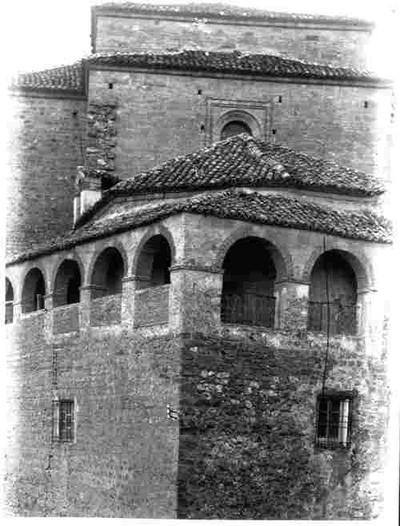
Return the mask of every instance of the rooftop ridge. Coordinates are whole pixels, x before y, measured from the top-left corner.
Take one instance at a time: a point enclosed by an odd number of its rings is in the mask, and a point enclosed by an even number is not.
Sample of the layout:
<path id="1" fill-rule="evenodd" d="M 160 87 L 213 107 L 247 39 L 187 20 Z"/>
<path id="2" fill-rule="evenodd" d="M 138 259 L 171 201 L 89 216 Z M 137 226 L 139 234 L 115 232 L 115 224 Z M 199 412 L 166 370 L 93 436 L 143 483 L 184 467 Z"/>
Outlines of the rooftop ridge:
<path id="1" fill-rule="evenodd" d="M 41 70 L 21 73 L 15 76 L 11 83 L 10 89 L 35 90 L 48 90 L 59 92 L 85 93 L 85 70 L 92 65 L 142 68 L 153 70 L 170 70 L 236 74 L 262 78 L 275 77 L 301 79 L 316 79 L 337 82 L 347 81 L 352 82 L 387 84 L 388 80 L 379 78 L 371 72 L 360 68 L 335 66 L 328 64 L 306 61 L 277 54 L 245 53 L 239 51 L 227 52 L 192 49 L 184 49 L 177 51 L 166 51 L 161 53 L 143 52 L 121 52 L 99 53 L 88 55 L 70 64 L 57 66 Z"/>
<path id="2" fill-rule="evenodd" d="M 90 64 L 105 66 L 133 67 L 137 68 L 208 72 L 216 72 L 236 74 L 249 74 L 255 77 L 283 77 L 340 81 L 377 82 L 387 82 L 387 79 L 381 79 L 372 72 L 361 68 L 337 66 L 325 63 L 311 62 L 275 53 L 253 53 L 236 51 L 212 51 L 197 49 L 181 49 L 165 51 L 159 53 L 151 52 L 110 52 L 96 53 L 88 56 L 86 60 Z"/>
<path id="3" fill-rule="evenodd" d="M 140 173 L 119 182 L 108 190 L 99 202 L 78 220 L 77 227 L 83 223 L 114 197 L 154 193 L 217 190 L 243 186 L 256 188 L 265 187 L 291 187 L 351 196 L 366 197 L 376 196 L 384 192 L 384 186 L 376 178 L 356 169 L 342 166 L 335 162 L 294 150 L 289 147 L 267 142 L 244 134 L 240 134 L 215 143 L 196 151 L 170 159 L 151 169 Z"/>
<path id="4" fill-rule="evenodd" d="M 96 12 L 107 12 L 112 11 L 129 12 L 141 14 L 175 15 L 193 17 L 203 17 L 225 19 L 272 21 L 284 21 L 305 22 L 325 24 L 333 24 L 347 26 L 354 26 L 367 29 L 371 29 L 374 25 L 373 21 L 361 18 L 341 15 L 330 15 L 303 13 L 273 11 L 257 8 L 234 6 L 223 2 L 214 4 L 208 3 L 169 4 L 149 4 L 130 2 L 124 2 L 120 3 L 112 2 L 92 6 Z"/>

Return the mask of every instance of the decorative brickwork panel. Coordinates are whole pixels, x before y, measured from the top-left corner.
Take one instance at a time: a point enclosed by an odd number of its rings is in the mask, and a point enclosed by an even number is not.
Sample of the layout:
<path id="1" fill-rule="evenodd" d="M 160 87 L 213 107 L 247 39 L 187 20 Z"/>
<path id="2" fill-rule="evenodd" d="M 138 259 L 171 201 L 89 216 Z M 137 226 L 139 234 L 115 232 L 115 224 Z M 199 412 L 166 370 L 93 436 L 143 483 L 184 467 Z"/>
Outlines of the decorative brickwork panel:
<path id="1" fill-rule="evenodd" d="M 115 295 L 110 295 L 95 299 L 91 301 L 90 324 L 93 326 L 107 326 L 121 323 L 121 297 L 120 293 Z"/>
<path id="2" fill-rule="evenodd" d="M 169 317 L 169 297 L 170 285 L 162 285 L 164 286 L 153 287 L 141 290 L 136 292 L 135 301 L 135 326 L 148 326 L 168 323 Z"/>
<path id="3" fill-rule="evenodd" d="M 80 304 L 73 304 L 59 307 L 53 309 L 53 333 L 58 334 L 71 332 L 79 330 L 79 318 Z"/>

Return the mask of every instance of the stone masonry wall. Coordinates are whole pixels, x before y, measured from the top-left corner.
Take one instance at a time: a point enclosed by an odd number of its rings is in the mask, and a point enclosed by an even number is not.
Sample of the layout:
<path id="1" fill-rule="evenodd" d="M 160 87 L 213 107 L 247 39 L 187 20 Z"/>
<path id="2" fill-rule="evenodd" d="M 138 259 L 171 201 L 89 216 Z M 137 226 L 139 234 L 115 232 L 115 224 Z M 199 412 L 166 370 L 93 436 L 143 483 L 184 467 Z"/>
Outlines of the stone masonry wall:
<path id="1" fill-rule="evenodd" d="M 385 134 L 389 132 L 391 105 L 391 94 L 389 89 L 261 81 L 235 78 L 174 75 L 159 73 L 109 70 L 90 70 L 89 98 L 90 104 L 117 104 L 115 161 L 116 175 L 125 178 L 149 169 L 166 160 L 198 150 L 211 142 L 218 133 L 218 120 L 224 112 L 234 109 L 242 109 L 255 115 L 262 131 L 261 137 L 309 154 L 337 161 L 342 164 L 370 172 L 386 180 L 389 173 L 389 152 Z M 260 108 L 253 111 L 252 106 Z"/>
<path id="2" fill-rule="evenodd" d="M 381 469 L 383 448 L 378 446 L 384 435 L 386 415 L 383 405 L 386 395 L 384 369 L 379 359 L 368 360 L 359 344 L 336 342 L 331 349 L 327 387 L 342 390 L 355 390 L 352 442 L 350 450 L 323 450 L 315 447 L 316 398 L 320 394 L 325 349 L 323 340 L 291 336 L 290 348 L 269 346 L 256 329 L 248 331 L 245 337 L 206 338 L 198 336 L 187 341 L 182 360 L 181 417 L 180 429 L 178 517 L 188 519 L 319 519 L 370 518 L 379 512 L 379 495 L 365 481 L 369 471 Z M 366 379 L 374 377 L 373 385 Z"/>
<path id="3" fill-rule="evenodd" d="M 73 213 L 74 180 L 76 173 L 76 167 L 83 164 L 85 136 L 86 102 L 80 99 L 56 98 L 41 96 L 12 96 L 9 103 L 12 108 L 12 119 L 9 125 L 11 142 L 9 146 L 9 173 L 7 179 L 7 250 L 10 255 L 29 249 L 36 243 L 45 241 L 72 228 Z"/>
<path id="4" fill-rule="evenodd" d="M 305 60 L 340 65 L 353 65 L 357 67 L 365 67 L 367 62 L 368 42 L 370 36 L 368 31 L 318 28 L 299 24 L 284 28 L 279 24 L 257 25 L 252 22 L 238 24 L 233 22 L 220 23 L 195 19 L 181 20 L 163 20 L 158 17 L 150 18 L 107 16 L 98 16 L 95 46 L 95 52 L 130 51 L 161 52 L 166 50 L 199 49 L 226 51 L 239 50 L 243 52 L 281 54 Z"/>
<path id="5" fill-rule="evenodd" d="M 176 513 L 176 494 L 178 423 L 168 417 L 167 406 L 178 407 L 177 380 L 179 357 L 179 341 L 155 332 L 146 335 L 125 331 L 121 327 L 94 329 L 49 339 L 45 313 L 34 313 L 17 322 L 9 332 L 11 350 L 8 356 L 8 441 L 6 467 L 7 502 L 10 512 L 17 515 L 40 516 L 79 516 L 173 518 Z M 74 443 L 52 442 L 52 401 L 55 396 L 76 399 L 76 439 Z"/>

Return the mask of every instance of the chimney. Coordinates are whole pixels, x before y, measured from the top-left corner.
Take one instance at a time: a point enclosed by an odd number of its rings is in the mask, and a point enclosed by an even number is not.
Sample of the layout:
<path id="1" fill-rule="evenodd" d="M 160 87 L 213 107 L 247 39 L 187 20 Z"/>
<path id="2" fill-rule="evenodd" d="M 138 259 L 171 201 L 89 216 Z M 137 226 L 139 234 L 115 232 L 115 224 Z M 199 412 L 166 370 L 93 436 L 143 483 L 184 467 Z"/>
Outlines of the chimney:
<path id="1" fill-rule="evenodd" d="M 73 207 L 73 220 L 74 226 L 84 212 L 85 212 L 101 199 L 102 195 L 101 186 L 101 179 L 98 175 L 91 174 L 86 171 L 84 167 L 78 165 L 77 170 L 77 174 L 75 180 L 76 193 L 74 198 Z"/>

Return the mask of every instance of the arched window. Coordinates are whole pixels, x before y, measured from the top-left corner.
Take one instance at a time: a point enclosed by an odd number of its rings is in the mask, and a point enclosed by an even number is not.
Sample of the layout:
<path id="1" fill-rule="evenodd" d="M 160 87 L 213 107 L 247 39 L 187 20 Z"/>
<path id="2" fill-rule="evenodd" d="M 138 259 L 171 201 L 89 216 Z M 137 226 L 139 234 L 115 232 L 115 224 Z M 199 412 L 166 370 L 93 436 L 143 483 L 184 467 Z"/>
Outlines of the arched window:
<path id="1" fill-rule="evenodd" d="M 138 260 L 137 273 L 139 280 L 138 285 L 138 289 L 158 286 L 170 283 L 171 250 L 168 242 L 164 236 L 160 235 L 155 235 L 148 240 L 143 247 Z"/>
<path id="2" fill-rule="evenodd" d="M 44 309 L 45 284 L 43 276 L 41 272 L 38 268 L 33 268 L 28 273 L 25 278 L 22 295 L 22 312 L 27 313 L 39 310 Z"/>
<path id="3" fill-rule="evenodd" d="M 120 253 L 116 248 L 110 247 L 102 252 L 98 257 L 95 263 L 92 278 L 92 284 L 93 288 L 92 293 L 92 298 L 102 297 L 107 295 L 120 294 L 122 290 L 122 279 L 124 275 L 124 263 Z"/>
<path id="4" fill-rule="evenodd" d="M 245 123 L 239 120 L 235 120 L 227 123 L 221 130 L 221 140 L 223 140 L 236 135 L 243 133 L 247 133 L 248 135 L 252 135 L 250 127 Z"/>
<path id="5" fill-rule="evenodd" d="M 6 293 L 5 298 L 5 323 L 12 323 L 13 321 L 13 309 L 14 295 L 12 286 L 10 281 L 7 277 L 5 280 L 5 289 Z"/>
<path id="6" fill-rule="evenodd" d="M 275 307 L 274 288 L 276 276 L 276 270 L 271 253 L 271 244 L 261 239 L 253 237 L 248 237 L 238 241 L 230 248 L 225 257 L 223 265 L 224 272 L 223 281 L 221 320 L 226 323 L 262 325 L 268 327 L 274 327 Z"/>
<path id="7" fill-rule="evenodd" d="M 80 301 L 80 293 L 81 279 L 79 267 L 76 261 L 72 260 L 65 260 L 59 267 L 55 280 L 53 299 L 53 303 L 54 307 L 70 304 L 77 303 Z"/>
<path id="8" fill-rule="evenodd" d="M 309 309 L 308 326 L 309 330 L 325 332 L 329 329 L 330 334 L 355 334 L 357 330 L 356 306 L 357 302 L 357 281 L 355 273 L 351 265 L 339 251 L 332 250 L 324 253 L 317 260 L 311 273 L 311 279 L 309 299 Z"/>

